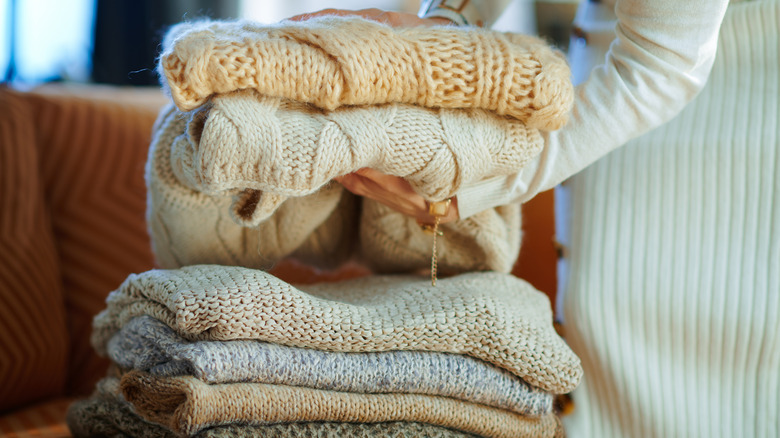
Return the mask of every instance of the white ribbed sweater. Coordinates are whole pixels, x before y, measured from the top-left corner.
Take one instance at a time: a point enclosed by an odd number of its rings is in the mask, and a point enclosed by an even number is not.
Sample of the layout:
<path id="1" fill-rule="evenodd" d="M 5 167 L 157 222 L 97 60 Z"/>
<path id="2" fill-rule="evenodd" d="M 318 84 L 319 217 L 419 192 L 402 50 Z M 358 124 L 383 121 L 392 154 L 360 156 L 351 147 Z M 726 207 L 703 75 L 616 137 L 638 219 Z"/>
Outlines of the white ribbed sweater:
<path id="1" fill-rule="evenodd" d="M 761 0 L 730 5 L 723 27 L 714 68 L 705 90 L 673 121 L 625 145 L 571 179 L 564 188 L 571 215 L 567 279 L 563 303 L 568 342 L 583 361 L 586 375 L 574 395 L 576 409 L 565 421 L 569 437 L 780 437 L 780 98 L 780 0 Z"/>

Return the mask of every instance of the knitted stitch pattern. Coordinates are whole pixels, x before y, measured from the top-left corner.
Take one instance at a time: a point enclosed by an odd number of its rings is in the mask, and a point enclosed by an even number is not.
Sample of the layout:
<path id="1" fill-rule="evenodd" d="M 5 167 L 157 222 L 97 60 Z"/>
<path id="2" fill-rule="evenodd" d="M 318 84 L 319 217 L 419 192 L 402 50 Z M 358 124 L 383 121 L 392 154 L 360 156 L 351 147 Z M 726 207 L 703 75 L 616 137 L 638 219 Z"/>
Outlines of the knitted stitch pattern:
<path id="1" fill-rule="evenodd" d="M 172 166 L 177 177 L 189 187 L 207 194 L 216 195 L 226 191 L 250 188 L 281 195 L 300 196 L 313 193 L 334 178 L 366 167 L 406 179 L 416 191 L 429 201 L 438 201 L 454 196 L 461 186 L 490 177 L 514 173 L 541 151 L 543 142 L 538 130 L 527 128 L 523 123 L 482 110 L 436 110 L 401 104 L 341 108 L 335 111 L 321 112 L 304 103 L 263 96 L 250 90 L 212 97 L 212 104 L 191 115 L 187 136 L 180 137 L 172 146 Z"/>
<path id="2" fill-rule="evenodd" d="M 352 253 L 360 220 L 360 248 L 362 260 L 378 272 L 409 272 L 427 268 L 430 264 L 430 235 L 423 233 L 414 219 L 399 214 L 371 200 L 363 199 L 363 209 L 358 209 L 353 196 L 336 184 L 328 184 L 314 194 L 301 197 L 280 196 L 255 190 L 231 190 L 220 196 L 206 195 L 183 184 L 171 162 L 171 150 L 185 150 L 198 135 L 191 130 L 191 118 L 171 107 L 162 110 L 156 126 L 147 164 L 148 208 L 147 216 L 153 248 L 160 267 L 175 268 L 192 264 L 222 264 L 266 269 L 281 258 L 292 255 L 308 263 L 326 267 L 340 263 Z M 442 226 L 447 239 L 439 239 L 439 268 L 442 275 L 479 270 L 510 272 L 519 253 L 521 223 L 520 206 L 516 204 L 488 210 Z M 241 160 L 230 160 L 237 167 Z"/>
<path id="3" fill-rule="evenodd" d="M 474 436 L 467 433 L 421 423 L 399 422 L 369 423 L 300 422 L 252 426 L 231 424 L 204 429 L 193 436 L 200 438 L 389 438 L 416 438 L 420 437 L 441 438 L 465 438 Z M 107 377 L 99 381 L 93 395 L 89 398 L 75 402 L 68 408 L 67 423 L 74 437 L 81 438 L 100 436 L 111 437 L 160 438 L 174 438 L 180 436 L 171 430 L 154 423 L 147 422 L 138 416 L 130 405 L 119 392 L 119 378 Z"/>
<path id="4" fill-rule="evenodd" d="M 532 128 L 556 129 L 564 125 L 574 100 L 569 69 L 564 57 L 539 38 L 475 28 L 435 27 L 393 28 L 383 24 L 355 17 L 321 17 L 303 22 L 284 22 L 274 25 L 262 25 L 246 21 L 181 23 L 172 28 L 165 37 L 158 70 L 174 101 L 181 110 L 188 111 L 200 107 L 211 95 L 251 88 L 265 95 L 309 103 L 329 111 L 344 105 L 372 105 L 397 102 L 429 107 L 456 108 L 480 108 L 516 118 Z"/>
<path id="5" fill-rule="evenodd" d="M 437 251 L 439 255 L 438 270 L 443 276 L 466 272 L 487 270 L 505 273 L 510 273 L 519 254 L 521 243 L 521 204 L 515 203 L 482 211 L 467 218 L 440 225 L 440 229 L 445 237 L 437 240 Z M 431 260 L 431 235 L 422 230 L 414 218 L 403 214 L 381 203 L 368 199 L 363 199 L 360 219 L 358 246 L 364 263 L 379 273 L 410 273 L 429 267 Z"/>
<path id="6" fill-rule="evenodd" d="M 531 437 L 536 438 L 553 437 L 557 429 L 557 418 L 552 414 L 542 417 L 526 417 L 506 411 L 466 402 L 440 397 L 411 394 L 359 394 L 257 383 L 207 384 L 191 376 L 169 377 L 157 377 L 137 371 L 131 371 L 122 377 L 120 387 L 122 394 L 140 416 L 149 421 L 163 425 L 178 433 L 192 435 L 205 428 L 232 423 L 257 425 L 292 422 L 330 421 L 356 423 L 372 423 L 394 421 L 420 422 L 463 431 L 486 437 L 504 438 Z"/>
<path id="7" fill-rule="evenodd" d="M 582 373 L 580 361 L 553 329 L 552 314 L 548 298 L 520 279 L 509 274 L 473 273 L 442 279 L 435 288 L 427 278 L 410 276 L 372 276 L 341 282 L 312 284 L 297 288 L 263 271 L 235 267 L 200 265 L 173 270 L 154 270 L 131 276 L 107 298 L 107 308 L 93 320 L 92 345 L 104 356 L 109 339 L 133 318 L 144 314 L 155 317 L 189 340 L 220 340 L 253 339 L 284 345 L 342 352 L 370 352 L 400 350 L 434 351 L 468 355 L 492 363 L 513 373 L 532 385 L 554 393 L 569 393 L 578 383 Z"/>
<path id="8" fill-rule="evenodd" d="M 444 396 L 513 411 L 526 416 L 539 416 L 552 413 L 552 395 L 530 386 L 512 374 L 481 361 L 467 356 L 433 352 L 401 351 L 370 353 L 339 353 L 284 346 L 256 341 L 209 341 L 187 342 L 166 325 L 148 316 L 142 316 L 132 320 L 113 336 L 108 345 L 108 355 L 119 367 L 144 371 L 157 376 L 191 375 L 207 383 L 255 382 L 359 393 L 411 393 Z"/>
<path id="9" fill-rule="evenodd" d="M 179 136 L 186 136 L 186 118 L 171 105 L 162 110 L 155 125 L 146 171 L 148 208 L 147 215 L 153 249 L 159 265 L 168 269 L 193 264 L 213 263 L 267 269 L 280 259 L 292 255 L 304 261 L 323 267 L 337 266 L 352 254 L 356 234 L 358 210 L 355 197 L 337 184 L 327 185 L 313 195 L 283 199 L 283 203 L 273 205 L 274 215 L 252 224 L 240 223 L 230 218 L 243 213 L 233 211 L 233 203 L 240 209 L 254 210 L 263 200 L 241 193 L 220 197 L 209 196 L 184 186 L 173 173 L 170 161 L 171 146 Z"/>

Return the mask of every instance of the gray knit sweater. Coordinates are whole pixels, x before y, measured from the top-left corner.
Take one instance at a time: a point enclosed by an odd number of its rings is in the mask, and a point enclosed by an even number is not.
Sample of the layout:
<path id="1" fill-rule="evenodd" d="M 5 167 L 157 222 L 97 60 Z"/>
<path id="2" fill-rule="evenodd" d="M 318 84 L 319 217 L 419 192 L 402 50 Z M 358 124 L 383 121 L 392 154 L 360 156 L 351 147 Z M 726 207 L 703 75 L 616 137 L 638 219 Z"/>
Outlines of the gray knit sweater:
<path id="1" fill-rule="evenodd" d="M 147 315 L 130 320 L 108 343 L 108 356 L 121 367 L 146 371 L 159 376 L 192 375 L 208 383 L 254 382 L 308 387 L 346 392 L 379 393 L 413 393 L 444 396 L 510 410 L 524 415 L 539 416 L 552 412 L 552 395 L 530 385 L 508 372 L 484 362 L 467 356 L 444 353 L 417 351 L 396 351 L 372 353 L 340 353 L 285 346 L 258 341 L 208 341 L 188 342 L 163 323 Z"/>

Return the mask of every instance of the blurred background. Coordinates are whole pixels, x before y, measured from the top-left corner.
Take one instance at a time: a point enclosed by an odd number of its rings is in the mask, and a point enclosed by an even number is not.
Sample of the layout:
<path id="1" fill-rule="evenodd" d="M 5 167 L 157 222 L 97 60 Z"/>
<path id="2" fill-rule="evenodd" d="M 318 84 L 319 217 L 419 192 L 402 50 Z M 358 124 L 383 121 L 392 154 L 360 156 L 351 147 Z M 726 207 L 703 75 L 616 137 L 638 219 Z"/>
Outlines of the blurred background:
<path id="1" fill-rule="evenodd" d="M 246 18 L 265 23 L 273 23 L 296 14 L 334 7 L 345 9 L 377 8 L 415 13 L 419 8 L 421 0 L 123 0 L 0 0 L 0 80 L 18 89 L 29 89 L 42 84 L 54 82 L 111 84 L 116 85 L 154 85 L 158 84 L 154 68 L 160 40 L 168 26 L 183 20 L 201 17 L 220 18 Z M 547 1 L 515 0 L 495 25 L 496 29 L 542 35 L 561 48 L 566 49 L 577 0 L 553 0 Z"/>

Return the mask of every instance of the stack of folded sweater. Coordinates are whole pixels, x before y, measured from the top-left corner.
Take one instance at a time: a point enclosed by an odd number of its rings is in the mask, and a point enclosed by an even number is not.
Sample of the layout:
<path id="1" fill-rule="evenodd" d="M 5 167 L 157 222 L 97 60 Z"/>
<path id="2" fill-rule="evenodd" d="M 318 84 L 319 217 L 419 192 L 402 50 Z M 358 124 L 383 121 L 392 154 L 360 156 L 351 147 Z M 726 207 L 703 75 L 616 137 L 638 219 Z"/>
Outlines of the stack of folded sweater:
<path id="1" fill-rule="evenodd" d="M 501 273 L 470 273 L 442 279 L 436 287 L 418 276 L 380 276 L 294 287 L 261 270 L 213 265 L 197 265 L 174 270 L 157 270 L 131 276 L 109 297 L 107 309 L 96 317 L 92 342 L 98 352 L 110 356 L 120 375 L 105 378 L 92 398 L 71 407 L 69 424 L 76 436 L 88 436 L 100 431 L 151 436 L 158 433 L 211 436 L 239 431 L 245 436 L 297 436 L 307 430 L 317 436 L 365 436 L 436 436 L 549 437 L 563 435 L 552 409 L 552 394 L 568 392 L 576 386 L 582 373 L 578 359 L 552 329 L 549 299 L 520 279 Z"/>
<path id="2" fill-rule="evenodd" d="M 563 435 L 552 409 L 552 395 L 572 391 L 582 375 L 579 360 L 555 333 L 548 298 L 509 273 L 520 246 L 520 206 L 498 207 L 443 226 L 446 237 L 440 243 L 440 272 L 451 275 L 434 287 L 423 277 L 380 275 L 340 282 L 295 287 L 262 270 L 289 255 L 323 266 L 338 264 L 358 251 L 362 260 L 378 272 L 411 273 L 429 265 L 430 239 L 413 220 L 370 200 L 359 201 L 330 180 L 366 166 L 404 178 L 429 202 L 452 197 L 460 187 L 493 176 L 515 172 L 542 149 L 541 131 L 563 125 L 573 98 L 568 69 L 562 57 L 535 38 L 476 29 L 434 28 L 395 29 L 358 18 L 325 17 L 307 22 L 262 26 L 244 22 L 208 22 L 179 24 L 166 34 L 159 69 L 174 103 L 158 117 L 147 170 L 150 233 L 159 263 L 166 269 L 131 276 L 109 296 L 107 309 L 94 319 L 93 346 L 116 364 L 90 399 L 73 404 L 68 420 L 74 435 L 189 436 L 427 436 L 550 437 Z"/>

